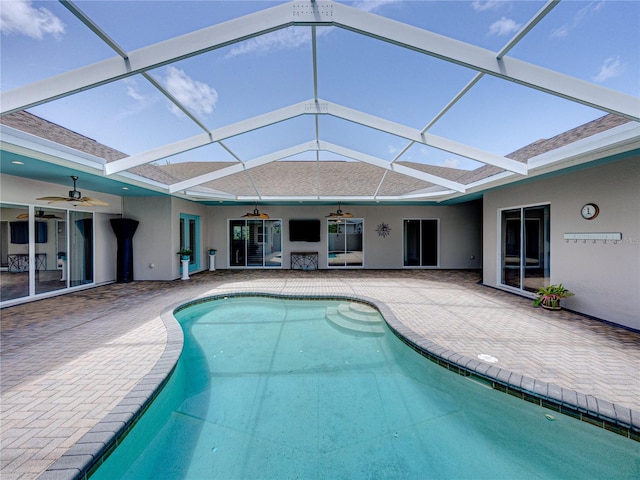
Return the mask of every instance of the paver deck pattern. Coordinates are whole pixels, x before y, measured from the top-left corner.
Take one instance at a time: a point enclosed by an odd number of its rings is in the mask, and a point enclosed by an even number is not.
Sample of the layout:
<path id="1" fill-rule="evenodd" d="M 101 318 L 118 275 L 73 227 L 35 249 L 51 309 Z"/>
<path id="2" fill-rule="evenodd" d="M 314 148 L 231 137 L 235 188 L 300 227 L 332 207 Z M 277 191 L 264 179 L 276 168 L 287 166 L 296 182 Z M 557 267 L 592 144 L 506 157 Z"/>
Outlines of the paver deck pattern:
<path id="1" fill-rule="evenodd" d="M 109 413 L 153 367 L 164 351 L 167 335 L 160 313 L 194 298 L 230 292 L 258 292 L 303 295 L 349 295 L 372 298 L 387 304 L 398 320 L 418 335 L 457 353 L 473 358 L 485 353 L 498 359 L 494 366 L 566 388 L 640 412 L 640 334 L 565 311 L 551 312 L 533 307 L 531 300 L 480 285 L 479 272 L 419 270 L 404 271 L 332 270 L 312 271 L 206 271 L 184 281 L 113 284 L 3 309 L 1 314 L 1 429 L 0 473 L 3 480 L 36 478 L 58 459 L 80 438 Z"/>

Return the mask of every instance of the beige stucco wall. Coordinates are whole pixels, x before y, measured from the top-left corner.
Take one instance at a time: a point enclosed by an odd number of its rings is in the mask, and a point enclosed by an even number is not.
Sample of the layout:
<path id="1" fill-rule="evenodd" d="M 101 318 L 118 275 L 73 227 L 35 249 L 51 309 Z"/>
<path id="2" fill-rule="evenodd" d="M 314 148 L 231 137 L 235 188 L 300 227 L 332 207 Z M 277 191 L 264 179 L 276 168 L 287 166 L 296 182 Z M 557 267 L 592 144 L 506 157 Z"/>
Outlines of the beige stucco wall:
<path id="1" fill-rule="evenodd" d="M 172 267 L 177 255 L 172 255 L 172 239 L 173 231 L 171 219 L 171 196 L 153 196 L 151 197 L 123 197 L 123 217 L 138 221 L 139 223 L 133 238 L 133 271 L 135 280 L 166 280 L 175 278 Z"/>
<path id="2" fill-rule="evenodd" d="M 98 284 L 115 281 L 117 276 L 117 240 L 110 223 L 110 218 L 119 218 L 120 215 L 101 213 L 95 214 L 95 251 L 96 249 L 94 275 L 96 284 Z"/>
<path id="3" fill-rule="evenodd" d="M 201 233 L 200 270 L 208 269 L 208 256 L 205 251 L 208 247 L 207 235 L 210 211 L 210 207 L 168 196 L 154 196 L 150 197 L 124 197 L 123 202 L 124 217 L 139 221 L 139 225 L 133 238 L 134 280 L 171 280 L 180 278 L 180 262 L 177 253 L 180 247 L 179 230 L 179 221 L 181 213 L 199 216 Z"/>
<path id="4" fill-rule="evenodd" d="M 640 330 L 640 157 L 628 159 L 520 185 L 485 192 L 483 210 L 484 225 L 483 240 L 484 247 L 483 264 L 484 284 L 499 287 L 498 216 L 499 209 L 549 203 L 551 207 L 550 219 L 551 241 L 551 283 L 562 283 L 576 295 L 562 301 L 566 308 Z M 623 241 L 617 243 L 597 241 L 564 241 L 564 233 L 621 232 Z M 580 216 L 581 207 L 588 202 L 596 203 L 601 210 L 594 220 L 585 220 Z"/>

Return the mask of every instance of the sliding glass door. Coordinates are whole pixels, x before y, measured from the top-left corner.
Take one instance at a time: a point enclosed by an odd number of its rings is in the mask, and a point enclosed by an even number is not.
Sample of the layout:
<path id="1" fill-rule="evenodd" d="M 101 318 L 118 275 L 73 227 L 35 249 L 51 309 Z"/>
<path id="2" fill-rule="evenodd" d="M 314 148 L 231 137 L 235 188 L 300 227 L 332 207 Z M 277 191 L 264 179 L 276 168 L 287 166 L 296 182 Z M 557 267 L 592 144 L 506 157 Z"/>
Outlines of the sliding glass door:
<path id="1" fill-rule="evenodd" d="M 0 302 L 42 295 L 65 289 L 94 283 L 94 216 L 93 212 L 70 211 L 58 208 L 9 204 L 3 203 L 0 207 Z"/>
<path id="2" fill-rule="evenodd" d="M 229 250 L 229 267 L 250 267 L 254 268 L 273 267 L 282 267 L 281 220 L 251 219 L 234 219 L 229 221 L 229 240 L 231 248 Z"/>
<path id="3" fill-rule="evenodd" d="M 364 220 L 351 218 L 327 219 L 328 225 L 328 268 L 345 267 L 363 267 L 363 238 Z"/>
<path id="4" fill-rule="evenodd" d="M 1 264 L 0 273 L 0 300 L 3 302 L 29 296 L 29 207 L 24 205 L 0 204 L 0 260 Z"/>
<path id="5" fill-rule="evenodd" d="M 403 224 L 404 244 L 404 267 L 438 267 L 438 219 L 406 219 Z"/>
<path id="6" fill-rule="evenodd" d="M 94 236 L 93 221 L 93 213 L 85 212 L 69 211 L 69 252 L 68 259 L 69 281 L 69 287 L 93 283 L 94 276 L 93 271 L 93 240 Z"/>
<path id="7" fill-rule="evenodd" d="M 549 286 L 550 278 L 550 205 L 544 205 L 503 210 L 501 214 L 501 281 L 503 285 L 526 291 L 535 292 L 542 286 Z"/>

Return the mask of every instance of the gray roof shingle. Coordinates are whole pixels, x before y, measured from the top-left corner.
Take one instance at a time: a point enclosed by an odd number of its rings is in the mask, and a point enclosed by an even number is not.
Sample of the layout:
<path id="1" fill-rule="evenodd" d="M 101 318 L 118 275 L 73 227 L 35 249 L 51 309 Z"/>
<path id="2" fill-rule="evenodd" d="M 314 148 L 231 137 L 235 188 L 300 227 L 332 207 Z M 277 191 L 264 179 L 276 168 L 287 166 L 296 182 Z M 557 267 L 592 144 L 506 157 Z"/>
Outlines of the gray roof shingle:
<path id="1" fill-rule="evenodd" d="M 258 193 L 265 196 L 373 196 L 376 192 L 382 196 L 394 196 L 430 188 L 434 184 L 409 176 L 385 170 L 369 164 L 355 161 L 277 161 L 205 183 L 201 186 L 241 196 L 252 196 Z M 1 117 L 0 123 L 37 136 L 98 157 L 110 162 L 124 158 L 128 155 L 27 112 L 23 111 Z M 506 156 L 525 164 L 530 158 L 629 122 L 624 117 L 609 114 L 549 139 L 541 139 Z M 237 164 L 233 162 L 185 162 L 172 164 L 148 164 L 129 169 L 132 173 L 168 185 Z M 464 184 L 469 184 L 504 171 L 499 167 L 485 165 L 471 171 L 411 162 L 397 162 L 400 165 Z"/>

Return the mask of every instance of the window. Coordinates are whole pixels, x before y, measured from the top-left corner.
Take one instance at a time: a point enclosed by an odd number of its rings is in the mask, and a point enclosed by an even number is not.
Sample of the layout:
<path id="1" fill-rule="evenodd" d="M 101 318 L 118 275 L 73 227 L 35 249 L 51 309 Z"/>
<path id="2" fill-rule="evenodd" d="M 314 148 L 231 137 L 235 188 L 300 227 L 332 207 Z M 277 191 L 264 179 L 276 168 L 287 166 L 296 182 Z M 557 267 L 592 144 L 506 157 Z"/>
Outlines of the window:
<path id="1" fill-rule="evenodd" d="M 403 224 L 404 246 L 404 266 L 409 267 L 437 267 L 439 263 L 438 256 L 439 221 L 436 219 L 405 219 Z"/>

